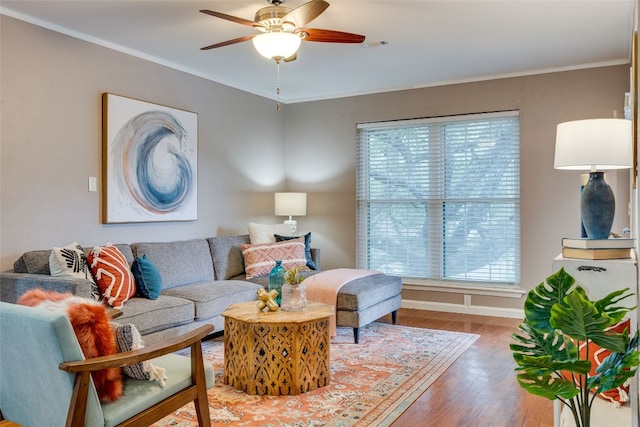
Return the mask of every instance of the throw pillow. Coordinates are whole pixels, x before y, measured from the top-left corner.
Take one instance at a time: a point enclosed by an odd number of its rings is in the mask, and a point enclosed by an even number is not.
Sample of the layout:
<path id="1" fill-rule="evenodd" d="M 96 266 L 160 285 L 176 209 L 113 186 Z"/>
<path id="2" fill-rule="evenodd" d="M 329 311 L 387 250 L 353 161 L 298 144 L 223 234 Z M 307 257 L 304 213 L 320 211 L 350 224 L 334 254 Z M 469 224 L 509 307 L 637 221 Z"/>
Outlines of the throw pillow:
<path id="1" fill-rule="evenodd" d="M 306 266 L 315 271 L 317 268 L 311 256 L 311 248 L 310 244 L 311 240 L 311 234 L 310 232 L 304 235 L 305 249 L 305 256 L 307 261 Z M 284 236 L 276 234 L 274 235 L 276 242 L 279 242 L 293 239 L 298 236 Z"/>
<path id="2" fill-rule="evenodd" d="M 263 224 L 248 222 L 248 227 L 250 238 L 250 244 L 275 243 L 276 241 L 274 236 L 275 234 L 284 235 L 291 235 L 291 229 L 289 225 L 285 224 Z"/>
<path id="3" fill-rule="evenodd" d="M 607 350 L 592 342 L 589 342 L 588 351 L 588 355 L 586 342 L 582 342 L 579 348 L 579 355 L 582 360 L 589 360 L 591 363 L 590 376 L 596 375 L 596 370 L 611 353 L 611 351 Z M 629 388 L 628 384 L 597 394 L 597 397 L 605 400 L 617 407 L 629 400 L 628 396 Z M 621 333 L 630 327 L 630 320 L 626 319 L 608 329 L 610 331 Z M 571 380 L 571 373 L 564 371 L 563 375 L 566 379 Z"/>
<path id="4" fill-rule="evenodd" d="M 595 375 L 597 367 L 601 365 L 604 360 L 611 354 L 611 351 L 605 349 L 590 341 L 588 348 L 588 355 L 586 343 L 582 343 L 579 349 L 580 357 L 583 359 L 587 358 L 591 363 L 591 369 L 589 375 Z M 598 394 L 598 397 L 608 401 L 613 405 L 617 406 L 629 400 L 628 394 L 629 390 L 629 385 L 623 385 L 611 390 L 606 391 Z M 630 326 L 630 319 L 626 319 L 621 322 L 608 329 L 617 333 L 622 333 L 625 329 L 629 330 Z"/>
<path id="5" fill-rule="evenodd" d="M 76 242 L 62 247 L 53 247 L 49 257 L 49 265 L 51 276 L 68 276 L 81 278 L 85 278 L 91 280 L 91 275 L 88 271 L 85 254 L 81 246 Z"/>
<path id="6" fill-rule="evenodd" d="M 116 354 L 117 350 L 115 338 L 107 311 L 105 306 L 94 300 L 74 296 L 69 293 L 60 293 L 38 289 L 33 289 L 24 293 L 18 301 L 18 304 L 66 313 L 73 328 L 85 358 L 91 358 Z M 117 400 L 123 394 L 122 377 L 119 368 L 111 368 L 93 372 L 92 377 L 98 396 L 102 401 L 109 402 Z"/>
<path id="7" fill-rule="evenodd" d="M 155 300 L 157 299 L 162 289 L 162 277 L 154 264 L 144 255 L 141 257 L 136 257 L 131 268 L 136 284 L 136 289 L 138 295 L 148 299 Z"/>
<path id="8" fill-rule="evenodd" d="M 245 264 L 246 279 L 250 279 L 261 276 L 268 275 L 270 271 L 275 265 L 275 260 L 281 260 L 284 268 L 288 269 L 294 267 L 305 267 L 306 263 L 304 239 L 303 237 L 275 243 L 241 245 Z"/>
<path id="9" fill-rule="evenodd" d="M 91 297 L 96 300 L 100 300 L 100 290 L 93 277 L 87 264 L 87 258 L 85 253 L 81 246 L 76 242 L 63 247 L 54 247 L 50 253 L 48 266 L 51 276 L 68 276 L 78 278 L 87 279 L 91 281 Z"/>
<path id="10" fill-rule="evenodd" d="M 113 322 L 112 327 L 114 331 L 116 341 L 119 353 L 145 348 L 141 335 L 134 325 L 130 324 L 120 324 Z M 165 386 L 166 372 L 164 368 L 154 366 L 149 360 L 136 364 L 123 366 L 123 372 L 131 378 L 141 380 L 158 381 L 163 388 Z"/>
<path id="11" fill-rule="evenodd" d="M 103 247 L 94 247 L 89 253 L 87 257 L 88 263 L 100 289 L 102 296 L 107 303 L 114 308 L 122 308 L 124 304 L 127 300 L 135 295 L 136 291 L 134 279 L 125 257 L 115 246 L 108 245 Z"/>

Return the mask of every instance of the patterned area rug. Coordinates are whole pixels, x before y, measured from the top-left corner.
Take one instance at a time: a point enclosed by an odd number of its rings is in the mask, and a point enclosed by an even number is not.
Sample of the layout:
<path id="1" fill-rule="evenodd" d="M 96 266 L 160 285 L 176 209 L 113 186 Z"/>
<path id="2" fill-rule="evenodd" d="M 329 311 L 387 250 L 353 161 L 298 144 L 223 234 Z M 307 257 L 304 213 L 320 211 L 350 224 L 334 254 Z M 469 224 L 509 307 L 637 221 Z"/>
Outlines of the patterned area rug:
<path id="1" fill-rule="evenodd" d="M 205 342 L 203 348 L 205 360 L 213 365 L 215 372 L 216 386 L 208 390 L 209 405 L 212 424 L 217 426 L 280 427 L 324 426 L 333 427 L 362 426 L 388 426 L 426 390 L 479 336 L 471 334 L 407 327 L 374 322 L 360 329 L 360 344 L 354 344 L 352 328 L 340 327 L 331 344 L 331 384 L 308 393 L 297 396 L 252 396 L 223 384 L 223 342 L 221 338 Z M 187 427 L 198 426 L 194 408 L 191 403 L 153 425 Z"/>

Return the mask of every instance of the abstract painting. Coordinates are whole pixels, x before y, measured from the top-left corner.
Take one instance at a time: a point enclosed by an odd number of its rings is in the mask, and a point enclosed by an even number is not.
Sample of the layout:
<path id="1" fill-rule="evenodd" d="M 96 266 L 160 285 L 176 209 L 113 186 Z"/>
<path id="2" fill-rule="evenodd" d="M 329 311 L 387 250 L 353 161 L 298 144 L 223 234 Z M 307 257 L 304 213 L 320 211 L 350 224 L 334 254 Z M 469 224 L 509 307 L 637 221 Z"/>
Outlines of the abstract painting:
<path id="1" fill-rule="evenodd" d="M 103 111 L 103 223 L 155 222 L 160 221 L 195 221 L 197 217 L 197 113 L 181 110 L 108 93 L 102 95 Z"/>

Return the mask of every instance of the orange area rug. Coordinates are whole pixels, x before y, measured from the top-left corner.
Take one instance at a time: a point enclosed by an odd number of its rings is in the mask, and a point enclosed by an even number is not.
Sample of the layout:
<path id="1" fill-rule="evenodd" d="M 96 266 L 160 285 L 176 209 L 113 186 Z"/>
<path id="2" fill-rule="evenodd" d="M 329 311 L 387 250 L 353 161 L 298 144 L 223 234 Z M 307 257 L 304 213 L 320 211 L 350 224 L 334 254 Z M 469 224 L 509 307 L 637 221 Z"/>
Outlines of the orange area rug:
<path id="1" fill-rule="evenodd" d="M 223 384 L 223 371 L 224 359 L 222 338 L 205 341 L 203 347 L 205 361 L 213 365 L 215 370 L 216 386 L 208 390 L 209 405 L 212 425 L 219 426 L 271 427 L 334 426 L 388 426 L 436 380 L 479 336 L 471 334 L 400 326 L 374 322 L 360 329 L 360 344 L 353 344 L 353 332 L 351 328 L 338 327 L 337 336 L 331 342 L 331 384 L 308 393 L 296 396 L 252 396 Z M 197 421 L 193 405 L 189 404 L 153 425 L 159 426 L 196 427 Z"/>

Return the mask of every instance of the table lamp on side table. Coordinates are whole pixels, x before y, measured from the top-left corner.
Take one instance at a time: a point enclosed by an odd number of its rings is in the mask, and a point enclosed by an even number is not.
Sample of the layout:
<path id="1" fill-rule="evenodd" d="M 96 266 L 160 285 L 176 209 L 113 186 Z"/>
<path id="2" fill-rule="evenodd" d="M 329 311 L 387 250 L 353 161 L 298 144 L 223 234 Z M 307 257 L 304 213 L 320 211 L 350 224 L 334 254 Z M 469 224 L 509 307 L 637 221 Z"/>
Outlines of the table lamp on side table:
<path id="1" fill-rule="evenodd" d="M 297 222 L 291 218 L 294 216 L 306 216 L 307 193 L 284 192 L 280 193 L 275 193 L 275 216 L 288 216 L 288 220 L 284 220 L 284 224 L 290 225 L 292 236 L 297 232 Z"/>
<path id="2" fill-rule="evenodd" d="M 615 198 L 613 192 L 604 177 L 602 170 L 621 169 L 631 168 L 633 164 L 632 145 L 632 121 L 624 119 L 589 119 L 561 123 L 557 125 L 554 167 L 558 169 L 573 170 L 589 170 L 589 180 L 582 191 L 580 205 L 582 221 L 589 239 L 607 239 L 610 233 L 615 213 Z"/>

